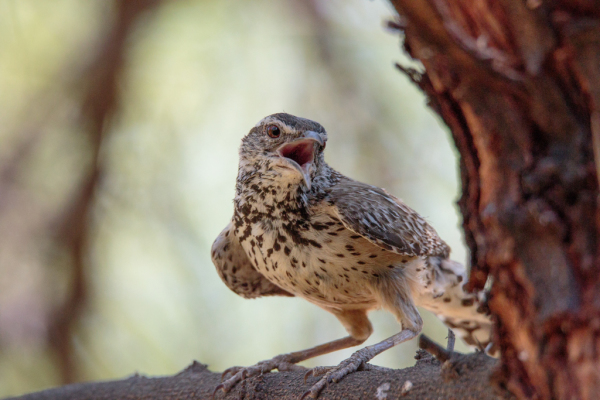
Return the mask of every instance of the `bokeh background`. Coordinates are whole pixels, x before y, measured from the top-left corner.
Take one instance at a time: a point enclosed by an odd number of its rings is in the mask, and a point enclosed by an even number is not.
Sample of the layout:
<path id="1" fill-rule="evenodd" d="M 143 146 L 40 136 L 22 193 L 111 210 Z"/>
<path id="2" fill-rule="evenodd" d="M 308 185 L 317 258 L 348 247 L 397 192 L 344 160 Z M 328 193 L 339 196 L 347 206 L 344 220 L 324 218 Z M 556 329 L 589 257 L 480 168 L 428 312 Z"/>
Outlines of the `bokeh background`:
<path id="1" fill-rule="evenodd" d="M 455 202 L 458 195 L 457 160 L 447 132 L 426 105 L 425 98 L 393 64 L 412 65 L 402 52 L 400 34 L 385 28 L 387 21 L 397 18 L 389 4 L 381 0 L 254 0 L 150 1 L 0 0 L 0 398 L 71 382 L 118 378 L 137 373 L 152 375 L 173 374 L 197 359 L 216 371 L 235 365 L 249 365 L 277 354 L 310 347 L 346 335 L 335 317 L 297 298 L 242 299 L 228 290 L 218 277 L 208 255 L 212 241 L 231 218 L 239 139 L 263 116 L 283 111 L 320 121 L 330 133 L 326 156 L 331 166 L 356 179 L 387 188 L 427 218 L 453 249 L 453 259 L 466 260 Z M 391 367 L 412 366 L 416 340 L 379 355 L 373 363 Z M 373 344 L 399 331 L 393 316 L 380 311 L 370 314 L 376 331 L 366 344 Z M 443 343 L 447 331 L 436 318 L 424 310 L 425 333 Z M 334 365 L 354 352 L 354 348 L 308 361 L 305 366 Z"/>

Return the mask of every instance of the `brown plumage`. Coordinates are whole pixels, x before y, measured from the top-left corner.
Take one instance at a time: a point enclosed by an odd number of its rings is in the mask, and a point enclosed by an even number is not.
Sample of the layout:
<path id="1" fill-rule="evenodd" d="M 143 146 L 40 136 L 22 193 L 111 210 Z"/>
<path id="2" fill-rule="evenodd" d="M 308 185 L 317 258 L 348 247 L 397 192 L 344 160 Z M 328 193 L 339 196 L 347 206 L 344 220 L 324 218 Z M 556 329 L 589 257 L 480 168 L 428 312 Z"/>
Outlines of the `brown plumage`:
<path id="1" fill-rule="evenodd" d="M 233 219 L 216 239 L 212 249 L 212 259 L 221 278 L 230 289 L 246 298 L 274 295 L 301 297 L 334 314 L 348 331 L 349 336 L 314 348 L 278 356 L 247 368 L 234 367 L 224 373 L 231 376 L 216 389 L 228 390 L 245 377 L 276 369 L 282 370 L 299 369 L 296 363 L 322 354 L 363 343 L 373 331 L 366 312 L 382 307 L 395 315 L 403 328 L 399 333 L 377 344 L 359 350 L 337 367 L 328 369 L 324 377 L 306 392 L 306 396 L 315 397 L 328 382 L 335 381 L 363 366 L 377 354 L 413 337 L 421 330 L 422 321 L 416 306 L 421 306 L 432 311 L 469 344 L 483 348 L 490 343 L 491 323 L 479 296 L 463 292 L 466 275 L 465 267 L 448 259 L 450 249 L 424 219 L 398 199 L 379 188 L 352 180 L 334 170 L 325 163 L 323 155 L 327 134 L 319 123 L 282 113 L 265 117 L 242 140 Z"/>

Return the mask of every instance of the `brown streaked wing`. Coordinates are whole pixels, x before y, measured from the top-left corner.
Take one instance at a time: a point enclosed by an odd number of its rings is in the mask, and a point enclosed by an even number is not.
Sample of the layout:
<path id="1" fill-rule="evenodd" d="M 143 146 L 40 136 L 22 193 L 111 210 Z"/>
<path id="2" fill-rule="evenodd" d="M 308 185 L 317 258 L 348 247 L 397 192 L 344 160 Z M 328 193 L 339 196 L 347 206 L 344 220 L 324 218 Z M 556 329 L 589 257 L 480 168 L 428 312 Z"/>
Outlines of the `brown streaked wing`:
<path id="1" fill-rule="evenodd" d="M 330 189 L 329 199 L 340 219 L 347 228 L 364 237 L 371 242 L 383 248 L 402 255 L 415 256 L 439 256 L 445 258 L 449 256 L 450 248 L 438 235 L 434 228 L 429 225 L 420 215 L 383 189 L 346 178 Z"/>

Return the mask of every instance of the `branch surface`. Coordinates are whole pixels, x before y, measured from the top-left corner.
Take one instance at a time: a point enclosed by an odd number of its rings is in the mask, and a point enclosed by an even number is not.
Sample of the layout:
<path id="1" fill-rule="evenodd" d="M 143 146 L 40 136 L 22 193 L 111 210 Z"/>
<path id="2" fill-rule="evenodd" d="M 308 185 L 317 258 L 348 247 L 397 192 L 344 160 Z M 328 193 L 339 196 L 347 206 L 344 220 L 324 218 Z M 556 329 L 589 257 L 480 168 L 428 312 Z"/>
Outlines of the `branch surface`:
<path id="1" fill-rule="evenodd" d="M 506 392 L 497 392 L 489 383 L 489 376 L 492 372 L 497 361 L 481 353 L 466 355 L 455 353 L 443 364 L 424 351 L 420 350 L 417 354 L 417 364 L 413 367 L 399 370 L 383 369 L 355 372 L 336 384 L 332 384 L 321 393 L 319 399 L 402 399 L 411 400 L 434 399 L 476 400 L 507 399 L 513 398 Z M 148 378 L 144 376 L 136 375 L 126 379 L 115 381 L 74 384 L 12 398 L 9 400 L 132 400 L 177 399 L 186 400 L 211 398 L 215 388 L 220 382 L 221 374 L 209 371 L 206 365 L 195 362 L 182 372 L 173 376 Z M 219 392 L 215 395 L 214 400 L 237 399 L 299 399 L 302 395 L 320 377 L 309 377 L 305 384 L 303 371 L 268 373 L 261 376 L 250 378 L 237 385 L 228 393 Z"/>

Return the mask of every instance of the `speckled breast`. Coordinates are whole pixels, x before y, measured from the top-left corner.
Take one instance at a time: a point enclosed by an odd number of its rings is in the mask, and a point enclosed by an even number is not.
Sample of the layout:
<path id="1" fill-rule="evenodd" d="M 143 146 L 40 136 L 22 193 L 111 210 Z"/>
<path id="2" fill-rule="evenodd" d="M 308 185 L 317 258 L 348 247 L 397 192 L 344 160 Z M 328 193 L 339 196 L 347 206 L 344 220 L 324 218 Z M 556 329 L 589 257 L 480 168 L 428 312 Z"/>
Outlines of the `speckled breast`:
<path id="1" fill-rule="evenodd" d="M 322 214 L 311 217 L 310 222 L 299 229 L 281 224 L 280 221 L 260 221 L 252 224 L 244 230 L 247 235 L 241 242 L 244 249 L 255 268 L 271 282 L 286 290 L 317 304 L 330 307 L 375 307 L 377 302 L 372 290 L 373 284 L 397 267 L 398 260 L 397 256 L 372 244 L 361 236 L 347 229 L 341 221 L 326 214 Z"/>

